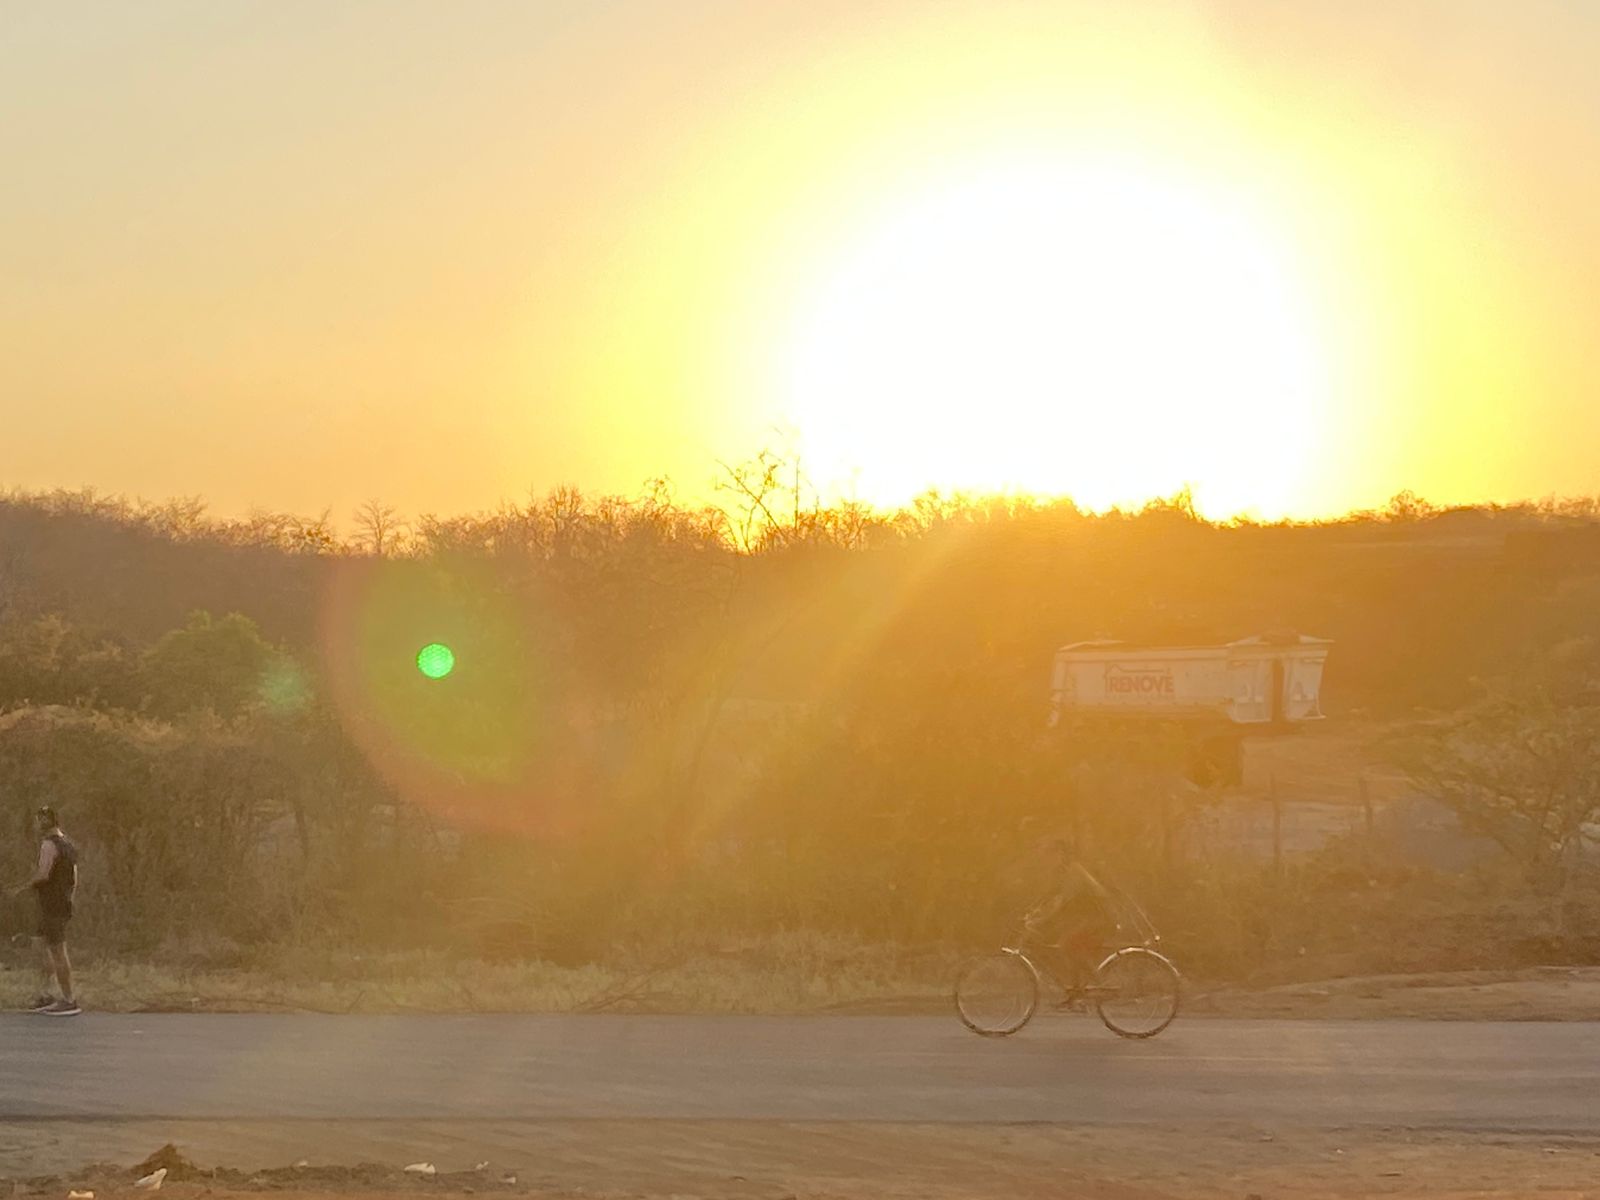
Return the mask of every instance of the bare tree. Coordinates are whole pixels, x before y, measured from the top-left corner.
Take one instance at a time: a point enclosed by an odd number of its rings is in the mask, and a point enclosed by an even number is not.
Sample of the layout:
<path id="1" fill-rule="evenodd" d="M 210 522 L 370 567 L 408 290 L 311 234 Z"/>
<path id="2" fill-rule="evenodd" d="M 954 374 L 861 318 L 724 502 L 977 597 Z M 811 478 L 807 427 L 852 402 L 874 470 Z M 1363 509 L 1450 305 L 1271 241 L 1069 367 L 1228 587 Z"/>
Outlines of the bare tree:
<path id="1" fill-rule="evenodd" d="M 1400 744 L 1397 755 L 1417 788 L 1454 809 L 1464 829 L 1492 840 L 1518 865 L 1533 885 L 1553 889 L 1564 899 L 1573 880 L 1573 868 L 1600 817 L 1600 704 L 1561 702 L 1543 691 L 1495 694 L 1457 716 Z"/>
<path id="2" fill-rule="evenodd" d="M 718 461 L 723 473 L 714 487 L 735 497 L 734 511 L 721 510 L 737 549 L 744 552 L 818 539 L 837 540 L 836 513 L 824 508 L 816 489 L 804 473 L 802 459 L 796 454 L 789 458 L 765 449 L 753 459 L 736 465 Z"/>
<path id="3" fill-rule="evenodd" d="M 408 528 L 396 509 L 375 499 L 369 499 L 356 510 L 354 517 L 357 533 L 355 540 L 357 547 L 380 558 L 396 552 L 407 532 Z"/>
<path id="4" fill-rule="evenodd" d="M 736 499 L 736 511 L 726 515 L 738 550 L 748 553 L 769 541 L 782 526 L 782 520 L 773 512 L 773 506 L 782 493 L 781 473 L 785 464 L 770 451 L 763 451 L 753 460 L 735 465 L 719 462 L 724 474 L 715 485 L 718 490 L 732 493 Z"/>

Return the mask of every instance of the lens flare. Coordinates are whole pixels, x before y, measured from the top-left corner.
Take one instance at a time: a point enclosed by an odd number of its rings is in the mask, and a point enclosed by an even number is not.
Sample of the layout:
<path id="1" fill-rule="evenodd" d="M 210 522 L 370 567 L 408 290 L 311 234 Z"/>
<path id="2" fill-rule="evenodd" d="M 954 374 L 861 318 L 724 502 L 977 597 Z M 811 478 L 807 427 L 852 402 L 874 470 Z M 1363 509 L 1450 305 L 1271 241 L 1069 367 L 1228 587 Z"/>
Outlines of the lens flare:
<path id="1" fill-rule="evenodd" d="M 545 839 L 574 838 L 597 817 L 582 730 L 576 728 L 547 614 L 510 603 L 481 565 L 384 561 L 343 563 L 328 575 L 320 620 L 321 669 L 340 724 L 375 772 L 399 797 L 455 827 Z"/>
<path id="2" fill-rule="evenodd" d="M 436 680 L 442 679 L 451 674 L 455 666 L 455 656 L 450 647 L 442 643 L 434 642 L 425 646 L 417 653 L 416 664 L 419 671 L 427 678 Z"/>

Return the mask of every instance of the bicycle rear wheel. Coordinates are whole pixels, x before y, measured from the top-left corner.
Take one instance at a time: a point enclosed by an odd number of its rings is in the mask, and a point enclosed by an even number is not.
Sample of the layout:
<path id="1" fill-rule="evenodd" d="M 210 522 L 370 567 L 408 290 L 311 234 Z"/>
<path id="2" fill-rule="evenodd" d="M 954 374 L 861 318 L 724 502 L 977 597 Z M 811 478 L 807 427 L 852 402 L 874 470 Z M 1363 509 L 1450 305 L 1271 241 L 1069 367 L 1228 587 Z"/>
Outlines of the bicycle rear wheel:
<path id="1" fill-rule="evenodd" d="M 1150 1038 L 1162 1032 L 1177 1015 L 1180 1001 L 1180 977 L 1172 963 L 1162 955 L 1147 948 L 1133 947 L 1116 952 L 1103 961 L 1096 970 L 1093 989 L 1098 1014 L 1107 1028 L 1120 1037 L 1135 1039 Z"/>
<path id="2" fill-rule="evenodd" d="M 999 1037 L 1015 1033 L 1028 1023 L 1038 1006 L 1038 977 L 1032 965 L 1019 953 L 1003 950 L 976 959 L 962 971 L 955 984 L 954 999 L 958 1015 L 967 1028 L 982 1036 Z"/>

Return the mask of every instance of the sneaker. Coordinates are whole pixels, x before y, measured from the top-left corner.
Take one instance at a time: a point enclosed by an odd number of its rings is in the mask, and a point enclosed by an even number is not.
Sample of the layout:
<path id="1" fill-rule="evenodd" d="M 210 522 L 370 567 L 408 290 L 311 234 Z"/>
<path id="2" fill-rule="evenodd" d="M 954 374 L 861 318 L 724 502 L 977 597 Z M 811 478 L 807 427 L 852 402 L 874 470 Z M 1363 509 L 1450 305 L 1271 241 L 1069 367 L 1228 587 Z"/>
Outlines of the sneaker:
<path id="1" fill-rule="evenodd" d="M 48 994 L 40 994 L 32 1003 L 29 1010 L 36 1013 L 42 1012 L 52 1006 L 57 1002 L 55 996 Z"/>
<path id="2" fill-rule="evenodd" d="M 83 1011 L 75 1001 L 57 1000 L 48 1007 L 40 1010 L 43 1015 L 66 1017 L 78 1015 Z"/>

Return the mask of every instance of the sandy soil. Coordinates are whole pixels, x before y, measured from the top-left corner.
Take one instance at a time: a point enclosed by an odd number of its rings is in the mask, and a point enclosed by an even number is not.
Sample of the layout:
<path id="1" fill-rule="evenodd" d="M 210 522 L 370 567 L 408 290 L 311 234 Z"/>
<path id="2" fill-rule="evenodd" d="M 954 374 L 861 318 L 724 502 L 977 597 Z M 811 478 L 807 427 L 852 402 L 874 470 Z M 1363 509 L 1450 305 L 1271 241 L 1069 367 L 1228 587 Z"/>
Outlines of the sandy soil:
<path id="1" fill-rule="evenodd" d="M 1186 980 L 1183 1005 L 1183 1019 L 1207 1016 L 1296 1019 L 1372 1019 L 1600 1021 L 1600 967 L 1535 967 L 1515 970 L 1479 971 L 1346 977 L 1261 988 L 1217 986 Z M 949 1010 L 949 997 L 940 994 L 898 997 L 830 1006 L 829 1011 L 839 1013 L 938 1014 Z"/>
<path id="2" fill-rule="evenodd" d="M 1294 1017 L 1328 1019 L 1403 1018 L 1489 1020 L 1600 1020 L 1600 967 L 1544 967 L 1510 971 L 1488 971 L 1356 977 L 1256 990 L 1221 990 L 1193 995 L 1186 1006 L 1189 1015 L 1211 1014 L 1238 1017 Z"/>
<path id="3" fill-rule="evenodd" d="M 449 1156 L 466 1148 L 464 1130 L 441 1123 L 371 1130 L 374 1149 L 404 1140 L 445 1151 L 434 1159 L 441 1173 L 429 1181 L 406 1176 L 398 1163 L 351 1167 L 305 1166 L 272 1168 L 247 1167 L 215 1172 L 176 1159 L 163 1196 L 215 1198 L 269 1192 L 286 1200 L 380 1195 L 581 1197 L 592 1200 L 962 1200 L 975 1197 L 1208 1198 L 1337 1197 L 1600 1196 L 1600 1138 L 1405 1133 L 1353 1134 L 1297 1131 L 1293 1127 L 1185 1129 L 745 1122 L 586 1122 L 511 1123 L 484 1130 L 470 1145 L 499 1144 L 500 1154 L 481 1170 Z M 140 1195 L 130 1185 L 149 1164 L 126 1168 L 94 1168 L 9 1183 L 10 1195 L 65 1197 L 69 1189 L 95 1191 L 97 1200 Z M 91 1124 L 73 1133 L 87 1152 L 99 1133 Z M 227 1135 L 226 1128 L 188 1129 L 202 1141 Z"/>

